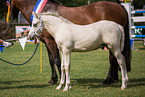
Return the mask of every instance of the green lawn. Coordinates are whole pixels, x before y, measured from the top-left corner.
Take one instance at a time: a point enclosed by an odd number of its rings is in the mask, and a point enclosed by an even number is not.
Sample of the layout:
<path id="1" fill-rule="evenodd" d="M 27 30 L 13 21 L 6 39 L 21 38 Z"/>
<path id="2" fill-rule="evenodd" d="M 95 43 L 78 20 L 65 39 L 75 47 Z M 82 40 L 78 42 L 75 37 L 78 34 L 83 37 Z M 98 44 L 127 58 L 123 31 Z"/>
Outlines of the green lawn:
<path id="1" fill-rule="evenodd" d="M 109 54 L 107 49 L 106 53 L 105 51 L 100 49 L 96 51 L 87 52 L 83 53 L 72 53 L 71 58 L 71 73 L 70 71 L 71 79 L 71 83 L 72 87 L 70 91 L 66 92 L 61 91 L 64 89 L 58 90 L 54 89 L 58 86 L 56 85 L 48 85 L 48 82 L 51 78 L 51 71 L 48 58 L 47 56 L 47 52 L 45 47 L 43 44 L 43 71 L 44 72 L 40 73 L 40 45 L 33 59 L 28 63 L 22 66 L 14 66 L 0 61 L 0 97 L 52 97 L 50 96 L 59 97 L 70 97 L 94 97 L 92 96 L 99 97 L 133 97 L 144 97 L 145 93 L 145 47 L 143 46 L 141 41 L 137 41 L 136 43 L 135 41 L 135 48 L 140 50 L 132 50 L 132 71 L 128 73 L 130 80 L 128 84 L 128 88 L 127 89 L 122 91 L 120 87 L 121 87 L 121 80 L 117 83 L 113 83 L 112 85 L 106 87 L 102 87 L 101 84 L 103 82 L 107 75 L 109 67 L 109 62 L 108 58 Z M 29 59 L 33 52 L 35 48 L 35 44 L 28 43 L 26 44 L 25 51 L 22 50 L 19 43 L 13 43 L 16 44 L 12 47 L 8 48 L 4 48 L 4 54 L 0 53 L 0 58 L 2 58 L 11 62 L 18 63 L 22 63 Z M 119 70 L 119 78 L 120 80 L 121 78 L 121 74 Z"/>

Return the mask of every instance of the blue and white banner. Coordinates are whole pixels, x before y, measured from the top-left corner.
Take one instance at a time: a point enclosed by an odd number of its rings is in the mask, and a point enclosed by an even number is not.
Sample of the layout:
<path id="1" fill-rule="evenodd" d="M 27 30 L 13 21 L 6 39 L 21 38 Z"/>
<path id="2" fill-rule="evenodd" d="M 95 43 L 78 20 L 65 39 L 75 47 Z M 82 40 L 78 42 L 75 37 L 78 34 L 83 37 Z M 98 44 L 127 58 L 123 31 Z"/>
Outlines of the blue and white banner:
<path id="1" fill-rule="evenodd" d="M 38 0 L 35 6 L 33 11 L 37 13 L 41 13 L 41 12 L 43 8 L 47 2 L 47 0 Z M 33 13 L 31 16 L 31 24 L 33 20 Z"/>

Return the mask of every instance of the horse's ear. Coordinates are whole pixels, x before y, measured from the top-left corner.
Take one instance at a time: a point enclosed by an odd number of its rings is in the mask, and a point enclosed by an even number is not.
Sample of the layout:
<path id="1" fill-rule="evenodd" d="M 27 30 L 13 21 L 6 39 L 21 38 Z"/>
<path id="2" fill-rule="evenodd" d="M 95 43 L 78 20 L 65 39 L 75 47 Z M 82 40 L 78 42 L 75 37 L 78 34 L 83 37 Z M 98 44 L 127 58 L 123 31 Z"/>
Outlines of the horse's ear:
<path id="1" fill-rule="evenodd" d="M 33 12 L 34 17 L 38 18 L 39 20 L 39 15 L 35 12 L 33 10 L 32 14 Z"/>

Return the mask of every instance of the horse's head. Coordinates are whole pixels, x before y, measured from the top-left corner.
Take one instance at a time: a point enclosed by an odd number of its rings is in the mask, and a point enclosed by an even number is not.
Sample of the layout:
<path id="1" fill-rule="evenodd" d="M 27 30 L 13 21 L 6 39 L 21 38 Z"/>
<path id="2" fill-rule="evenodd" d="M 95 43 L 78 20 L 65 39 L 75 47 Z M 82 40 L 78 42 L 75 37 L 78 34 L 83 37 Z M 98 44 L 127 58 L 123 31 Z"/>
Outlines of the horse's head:
<path id="1" fill-rule="evenodd" d="M 28 35 L 29 38 L 33 38 L 35 35 L 40 36 L 43 29 L 43 23 L 41 17 L 41 15 L 34 12 L 33 13 L 33 17 L 34 15 L 32 25 L 30 29 L 30 31 Z"/>

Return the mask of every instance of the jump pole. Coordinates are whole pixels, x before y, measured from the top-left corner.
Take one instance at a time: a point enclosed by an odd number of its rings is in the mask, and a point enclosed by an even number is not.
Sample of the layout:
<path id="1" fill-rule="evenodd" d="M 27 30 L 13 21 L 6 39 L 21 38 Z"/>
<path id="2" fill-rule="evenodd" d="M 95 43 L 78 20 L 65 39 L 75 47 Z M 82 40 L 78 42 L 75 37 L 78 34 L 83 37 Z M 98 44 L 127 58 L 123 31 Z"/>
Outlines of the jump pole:
<path id="1" fill-rule="evenodd" d="M 42 73 L 42 41 L 40 44 L 40 73 Z"/>

